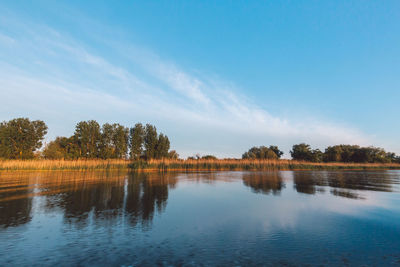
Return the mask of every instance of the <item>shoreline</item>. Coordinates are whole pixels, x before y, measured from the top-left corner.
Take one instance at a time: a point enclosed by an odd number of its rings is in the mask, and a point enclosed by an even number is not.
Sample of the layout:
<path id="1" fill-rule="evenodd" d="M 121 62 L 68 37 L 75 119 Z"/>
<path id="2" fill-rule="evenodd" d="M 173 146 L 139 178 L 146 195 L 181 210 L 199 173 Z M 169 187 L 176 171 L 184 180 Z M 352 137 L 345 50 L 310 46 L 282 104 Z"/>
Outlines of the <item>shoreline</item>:
<path id="1" fill-rule="evenodd" d="M 101 160 L 97 159 L 93 160 L 42 160 L 4 160 L 0 161 L 0 171 L 12 171 L 67 170 L 78 170 L 82 171 L 91 170 L 121 170 L 144 171 L 156 171 L 160 172 L 177 171 L 187 172 L 196 171 L 263 171 L 286 170 L 393 170 L 400 169 L 400 164 L 392 163 L 336 163 L 338 162 L 325 163 L 305 162 L 290 160 L 250 160 L 236 159 L 206 160 L 202 159 L 198 160 L 173 160 L 169 159 L 161 160 L 137 161 L 114 159 L 116 160 Z"/>

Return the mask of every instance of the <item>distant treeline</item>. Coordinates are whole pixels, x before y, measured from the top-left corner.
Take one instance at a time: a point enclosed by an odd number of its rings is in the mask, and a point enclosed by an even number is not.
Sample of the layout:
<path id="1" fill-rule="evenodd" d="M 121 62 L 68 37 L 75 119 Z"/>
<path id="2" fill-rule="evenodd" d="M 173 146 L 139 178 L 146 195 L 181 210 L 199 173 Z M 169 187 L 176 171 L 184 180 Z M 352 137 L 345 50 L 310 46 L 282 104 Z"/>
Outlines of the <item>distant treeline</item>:
<path id="1" fill-rule="evenodd" d="M 144 127 L 140 122 L 131 128 L 126 127 L 116 123 L 112 124 L 106 123 L 101 126 L 95 120 L 84 121 L 77 123 L 74 134 L 69 137 L 59 137 L 47 144 L 41 152 L 36 152 L 42 145 L 43 140 L 48 128 L 46 124 L 41 120 L 31 121 L 26 118 L 18 118 L 0 124 L 0 158 L 11 159 L 30 159 L 38 156 L 49 159 L 77 159 L 81 158 L 92 159 L 96 158 L 101 159 L 147 159 L 178 158 L 178 154 L 174 151 L 169 151 L 170 147 L 170 142 L 167 136 L 162 133 L 158 134 L 155 126 L 147 123 Z"/>
<path id="2" fill-rule="evenodd" d="M 355 163 L 400 163 L 400 157 L 394 153 L 388 152 L 381 148 L 371 147 L 361 147 L 357 145 L 340 145 L 330 146 L 323 152 L 318 149 L 311 149 L 310 145 L 303 143 L 294 145 L 290 153 L 293 160 L 313 162 L 332 162 Z M 242 155 L 242 159 L 279 159 L 283 154 L 283 152 L 279 150 L 277 146 L 261 146 L 259 147 L 253 147 Z"/>
<path id="3" fill-rule="evenodd" d="M 318 149 L 311 149 L 310 145 L 302 143 L 293 146 L 290 152 L 293 159 L 300 160 L 315 162 L 337 162 L 352 163 L 350 162 L 359 163 L 400 163 L 400 157 L 394 153 L 390 152 L 386 152 L 383 148 L 369 147 L 363 147 L 356 145 L 340 145 L 330 146 L 326 148 L 324 152 L 323 152 Z"/>
<path id="4" fill-rule="evenodd" d="M 249 151 L 244 153 L 242 156 L 243 159 L 279 159 L 285 153 L 281 152 L 277 146 L 271 146 L 267 147 L 265 146 L 261 146 L 259 147 L 252 147 Z"/>
<path id="5" fill-rule="evenodd" d="M 42 120 L 31 121 L 27 118 L 19 118 L 0 123 L 0 159 L 31 159 L 35 157 L 49 159 L 130 159 L 134 160 L 143 159 L 147 160 L 168 158 L 177 160 L 179 156 L 174 150 L 170 151 L 170 142 L 168 137 L 162 133 L 158 134 L 156 127 L 150 124 L 143 125 L 137 122 L 131 129 L 116 123 L 112 124 L 106 123 L 101 126 L 95 120 L 83 121 L 77 123 L 74 134 L 69 137 L 58 137 L 44 146 L 43 150 L 39 151 L 43 144 L 43 140 L 48 128 Z M 326 148 L 324 152 L 318 149 L 313 149 L 306 143 L 294 144 L 290 153 L 293 160 L 319 163 L 324 162 L 363 163 L 400 163 L 400 157 L 381 148 L 371 147 L 362 147 L 355 145 L 337 145 Z M 278 146 L 268 146 L 253 147 L 242 155 L 242 159 L 280 159 L 283 153 Z M 188 160 L 218 160 L 213 154 L 201 157 L 198 153 L 195 157 L 189 157 Z"/>

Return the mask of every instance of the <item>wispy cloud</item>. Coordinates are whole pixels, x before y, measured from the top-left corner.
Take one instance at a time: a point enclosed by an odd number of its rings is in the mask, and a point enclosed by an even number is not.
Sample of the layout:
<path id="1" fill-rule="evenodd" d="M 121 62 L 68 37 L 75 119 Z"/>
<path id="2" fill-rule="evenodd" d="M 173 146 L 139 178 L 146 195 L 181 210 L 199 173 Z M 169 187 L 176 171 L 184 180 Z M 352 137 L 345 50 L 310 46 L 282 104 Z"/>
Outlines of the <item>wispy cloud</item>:
<path id="1" fill-rule="evenodd" d="M 12 38 L 4 34 L 1 34 L 0 32 L 0 43 L 7 45 L 13 45 L 15 42 L 16 41 Z"/>
<path id="2" fill-rule="evenodd" d="M 244 149 L 251 145 L 267 144 L 275 142 L 287 150 L 292 142 L 305 141 L 315 145 L 324 145 L 338 143 L 347 143 L 370 144 L 372 139 L 355 129 L 311 118 L 297 119 L 272 115 L 268 111 L 257 106 L 250 96 L 243 97 L 244 91 L 238 89 L 230 82 L 225 82 L 186 71 L 169 60 L 163 60 L 153 52 L 137 48 L 134 44 L 119 43 L 118 41 L 109 42 L 107 36 L 102 37 L 97 36 L 95 41 L 113 51 L 112 56 L 100 53 L 95 47 L 47 26 L 30 24 L 29 28 L 20 23 L 7 24 L 7 20 L 2 20 L 2 28 L 10 27 L 19 34 L 8 36 L 0 31 L 0 48 L 5 53 L 0 55 L 0 97 L 3 102 L 0 109 L 2 119 L 8 119 L 15 116 L 27 116 L 40 117 L 49 122 L 51 136 L 65 133 L 66 124 L 71 128 L 76 121 L 92 118 L 96 118 L 100 121 L 112 120 L 131 124 L 139 120 L 154 122 L 170 135 L 174 146 L 186 156 L 197 152 L 212 153 L 222 156 L 239 156 Z"/>

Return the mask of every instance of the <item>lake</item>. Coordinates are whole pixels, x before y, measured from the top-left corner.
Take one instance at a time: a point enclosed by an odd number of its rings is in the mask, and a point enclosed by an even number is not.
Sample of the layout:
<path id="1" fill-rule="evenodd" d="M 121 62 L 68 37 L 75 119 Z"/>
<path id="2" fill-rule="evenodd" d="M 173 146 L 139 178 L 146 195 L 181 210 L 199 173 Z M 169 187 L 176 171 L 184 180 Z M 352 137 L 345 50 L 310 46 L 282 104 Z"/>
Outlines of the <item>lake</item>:
<path id="1" fill-rule="evenodd" d="M 269 266 L 290 265 L 357 266 L 361 265 L 376 266 L 400 265 L 400 171 L 295 171 L 239 172 L 157 173 L 129 173 L 125 171 L 89 171 L 85 172 L 53 171 L 36 172 L 0 172 L 0 266 L 97 266 L 101 265 L 114 266 Z"/>

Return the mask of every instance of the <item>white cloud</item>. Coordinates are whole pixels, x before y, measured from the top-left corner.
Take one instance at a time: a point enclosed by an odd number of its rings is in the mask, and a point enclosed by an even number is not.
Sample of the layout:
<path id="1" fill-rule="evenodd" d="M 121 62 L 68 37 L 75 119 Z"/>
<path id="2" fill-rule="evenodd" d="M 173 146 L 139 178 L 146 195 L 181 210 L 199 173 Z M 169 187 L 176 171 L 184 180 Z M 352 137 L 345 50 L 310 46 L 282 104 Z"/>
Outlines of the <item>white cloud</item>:
<path id="1" fill-rule="evenodd" d="M 15 42 L 16 41 L 12 38 L 4 34 L 1 34 L 0 32 L 0 43 L 2 43 L 6 45 L 13 45 Z"/>

